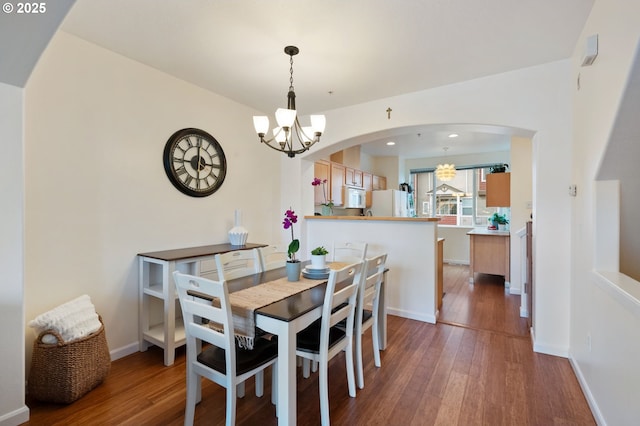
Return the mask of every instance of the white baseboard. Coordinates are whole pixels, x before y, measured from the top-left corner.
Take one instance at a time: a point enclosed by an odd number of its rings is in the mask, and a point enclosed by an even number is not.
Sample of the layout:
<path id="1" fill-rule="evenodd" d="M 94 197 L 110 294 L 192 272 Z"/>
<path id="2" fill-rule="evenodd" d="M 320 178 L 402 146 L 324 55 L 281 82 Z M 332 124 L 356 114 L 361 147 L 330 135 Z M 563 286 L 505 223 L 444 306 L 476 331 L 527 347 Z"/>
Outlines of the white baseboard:
<path id="1" fill-rule="evenodd" d="M 606 426 L 606 422 L 602 415 L 597 403 L 583 375 L 578 363 L 570 354 L 569 358 L 570 364 L 572 367 L 582 390 L 584 394 L 596 423 L 601 426 Z"/>
<path id="2" fill-rule="evenodd" d="M 120 348 L 110 351 L 110 356 L 112 361 L 119 359 L 132 354 L 139 351 L 139 343 L 135 342 Z"/>
<path id="3" fill-rule="evenodd" d="M 569 354 L 569 347 L 560 347 L 552 345 L 546 344 L 537 340 L 535 336 L 533 328 L 531 328 L 530 333 L 533 345 L 534 352 L 541 353 L 566 358 L 568 358 Z"/>
<path id="4" fill-rule="evenodd" d="M 410 312 L 387 307 L 387 313 L 391 315 L 399 316 L 400 317 L 429 323 L 436 324 L 436 319 L 434 315 L 426 315 L 422 313 Z"/>
<path id="5" fill-rule="evenodd" d="M 29 409 L 26 405 L 13 411 L 0 416 L 0 426 L 14 426 L 22 424 L 29 421 Z"/>

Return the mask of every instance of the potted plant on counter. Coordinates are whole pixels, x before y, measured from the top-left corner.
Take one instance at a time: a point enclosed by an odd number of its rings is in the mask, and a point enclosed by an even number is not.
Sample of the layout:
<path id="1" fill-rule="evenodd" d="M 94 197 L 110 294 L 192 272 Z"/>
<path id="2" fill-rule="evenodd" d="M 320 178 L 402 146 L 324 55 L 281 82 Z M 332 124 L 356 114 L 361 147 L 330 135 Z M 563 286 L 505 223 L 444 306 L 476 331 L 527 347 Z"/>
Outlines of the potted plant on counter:
<path id="1" fill-rule="evenodd" d="M 328 252 L 323 246 L 319 246 L 311 251 L 311 264 L 310 269 L 326 269 L 326 256 Z"/>
<path id="2" fill-rule="evenodd" d="M 283 221 L 284 230 L 291 229 L 291 236 L 292 240 L 288 247 L 287 256 L 288 254 L 288 259 L 286 263 L 286 269 L 288 281 L 299 281 L 301 270 L 301 262 L 296 257 L 296 252 L 299 250 L 300 244 L 299 240 L 294 237 L 293 224 L 297 223 L 297 216 L 294 211 L 290 208 L 285 213 Z"/>
<path id="3" fill-rule="evenodd" d="M 501 214 L 496 212 L 490 217 L 490 221 L 492 222 L 496 229 L 501 230 L 506 230 L 506 226 L 509 222 L 505 214 Z"/>

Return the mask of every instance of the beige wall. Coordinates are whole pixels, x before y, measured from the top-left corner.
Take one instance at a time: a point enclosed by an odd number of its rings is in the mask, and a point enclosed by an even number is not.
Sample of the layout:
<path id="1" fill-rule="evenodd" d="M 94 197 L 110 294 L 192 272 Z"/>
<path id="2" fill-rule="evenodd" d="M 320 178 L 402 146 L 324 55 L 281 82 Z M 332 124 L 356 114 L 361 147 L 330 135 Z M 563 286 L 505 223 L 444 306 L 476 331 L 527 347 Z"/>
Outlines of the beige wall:
<path id="1" fill-rule="evenodd" d="M 233 225 L 234 209 L 242 208 L 244 225 L 252 242 L 278 242 L 280 238 L 280 154 L 260 146 L 252 129 L 251 117 L 256 111 L 108 51 L 63 32 L 58 32 L 43 55 L 26 88 L 25 149 L 26 194 L 25 309 L 27 320 L 59 304 L 85 293 L 89 295 L 104 320 L 110 349 L 115 358 L 137 350 L 138 334 L 138 273 L 136 255 L 141 252 L 228 242 L 227 232 Z M 206 198 L 191 198 L 177 191 L 167 179 L 162 162 L 163 147 L 172 132 L 187 127 L 201 128 L 216 137 L 225 151 L 228 167 L 226 180 L 218 192 Z M 34 333 L 27 329 L 25 346 L 30 353 Z"/>

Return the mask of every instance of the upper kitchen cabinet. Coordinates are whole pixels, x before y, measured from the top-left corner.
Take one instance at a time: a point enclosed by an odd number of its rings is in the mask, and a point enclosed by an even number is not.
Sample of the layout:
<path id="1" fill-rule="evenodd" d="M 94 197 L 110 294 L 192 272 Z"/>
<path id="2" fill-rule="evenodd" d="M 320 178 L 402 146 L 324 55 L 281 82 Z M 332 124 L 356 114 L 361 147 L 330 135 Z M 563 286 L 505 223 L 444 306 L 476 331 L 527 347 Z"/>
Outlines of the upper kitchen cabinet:
<path id="1" fill-rule="evenodd" d="M 504 172 L 506 173 L 491 173 L 486 175 L 486 207 L 510 207 L 510 173 Z"/>
<path id="2" fill-rule="evenodd" d="M 373 190 L 383 190 L 387 189 L 387 184 L 386 177 L 373 175 Z"/>
<path id="3" fill-rule="evenodd" d="M 318 185 L 314 187 L 314 201 L 316 205 L 324 204 L 330 200 L 331 177 L 330 179 L 331 168 L 330 170 L 331 164 L 327 161 L 321 160 L 314 163 L 314 177 L 322 180 L 326 180 L 326 185 Z M 326 186 L 328 192 L 326 195 L 330 199 L 325 200 L 325 194 L 323 193 L 325 186 Z"/>
<path id="4" fill-rule="evenodd" d="M 346 174 L 346 167 L 341 164 L 331 162 L 330 165 L 330 173 L 331 177 L 330 182 L 330 198 L 335 206 L 343 206 L 343 188 L 345 180 Z"/>
<path id="5" fill-rule="evenodd" d="M 363 171 L 359 170 L 348 167 L 345 167 L 345 185 L 347 185 L 359 187 L 363 187 Z"/>
<path id="6" fill-rule="evenodd" d="M 371 192 L 373 189 L 373 174 L 368 172 L 363 172 L 363 189 L 365 190 L 366 198 L 365 204 L 366 208 L 370 208 L 372 204 L 372 197 Z"/>

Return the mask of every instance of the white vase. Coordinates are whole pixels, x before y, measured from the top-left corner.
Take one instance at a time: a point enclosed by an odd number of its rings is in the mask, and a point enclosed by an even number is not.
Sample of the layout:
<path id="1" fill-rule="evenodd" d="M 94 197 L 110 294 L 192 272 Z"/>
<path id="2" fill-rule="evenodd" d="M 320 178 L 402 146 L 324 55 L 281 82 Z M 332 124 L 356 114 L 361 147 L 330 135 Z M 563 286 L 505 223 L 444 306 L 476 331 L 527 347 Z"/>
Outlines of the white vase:
<path id="1" fill-rule="evenodd" d="M 326 255 L 311 255 L 311 264 L 310 269 L 325 269 L 326 267 Z"/>
<path id="2" fill-rule="evenodd" d="M 245 246 L 248 236 L 248 231 L 241 225 L 242 219 L 242 214 L 240 209 L 235 209 L 235 219 L 234 226 L 229 232 L 229 240 L 231 245 L 236 246 Z"/>

